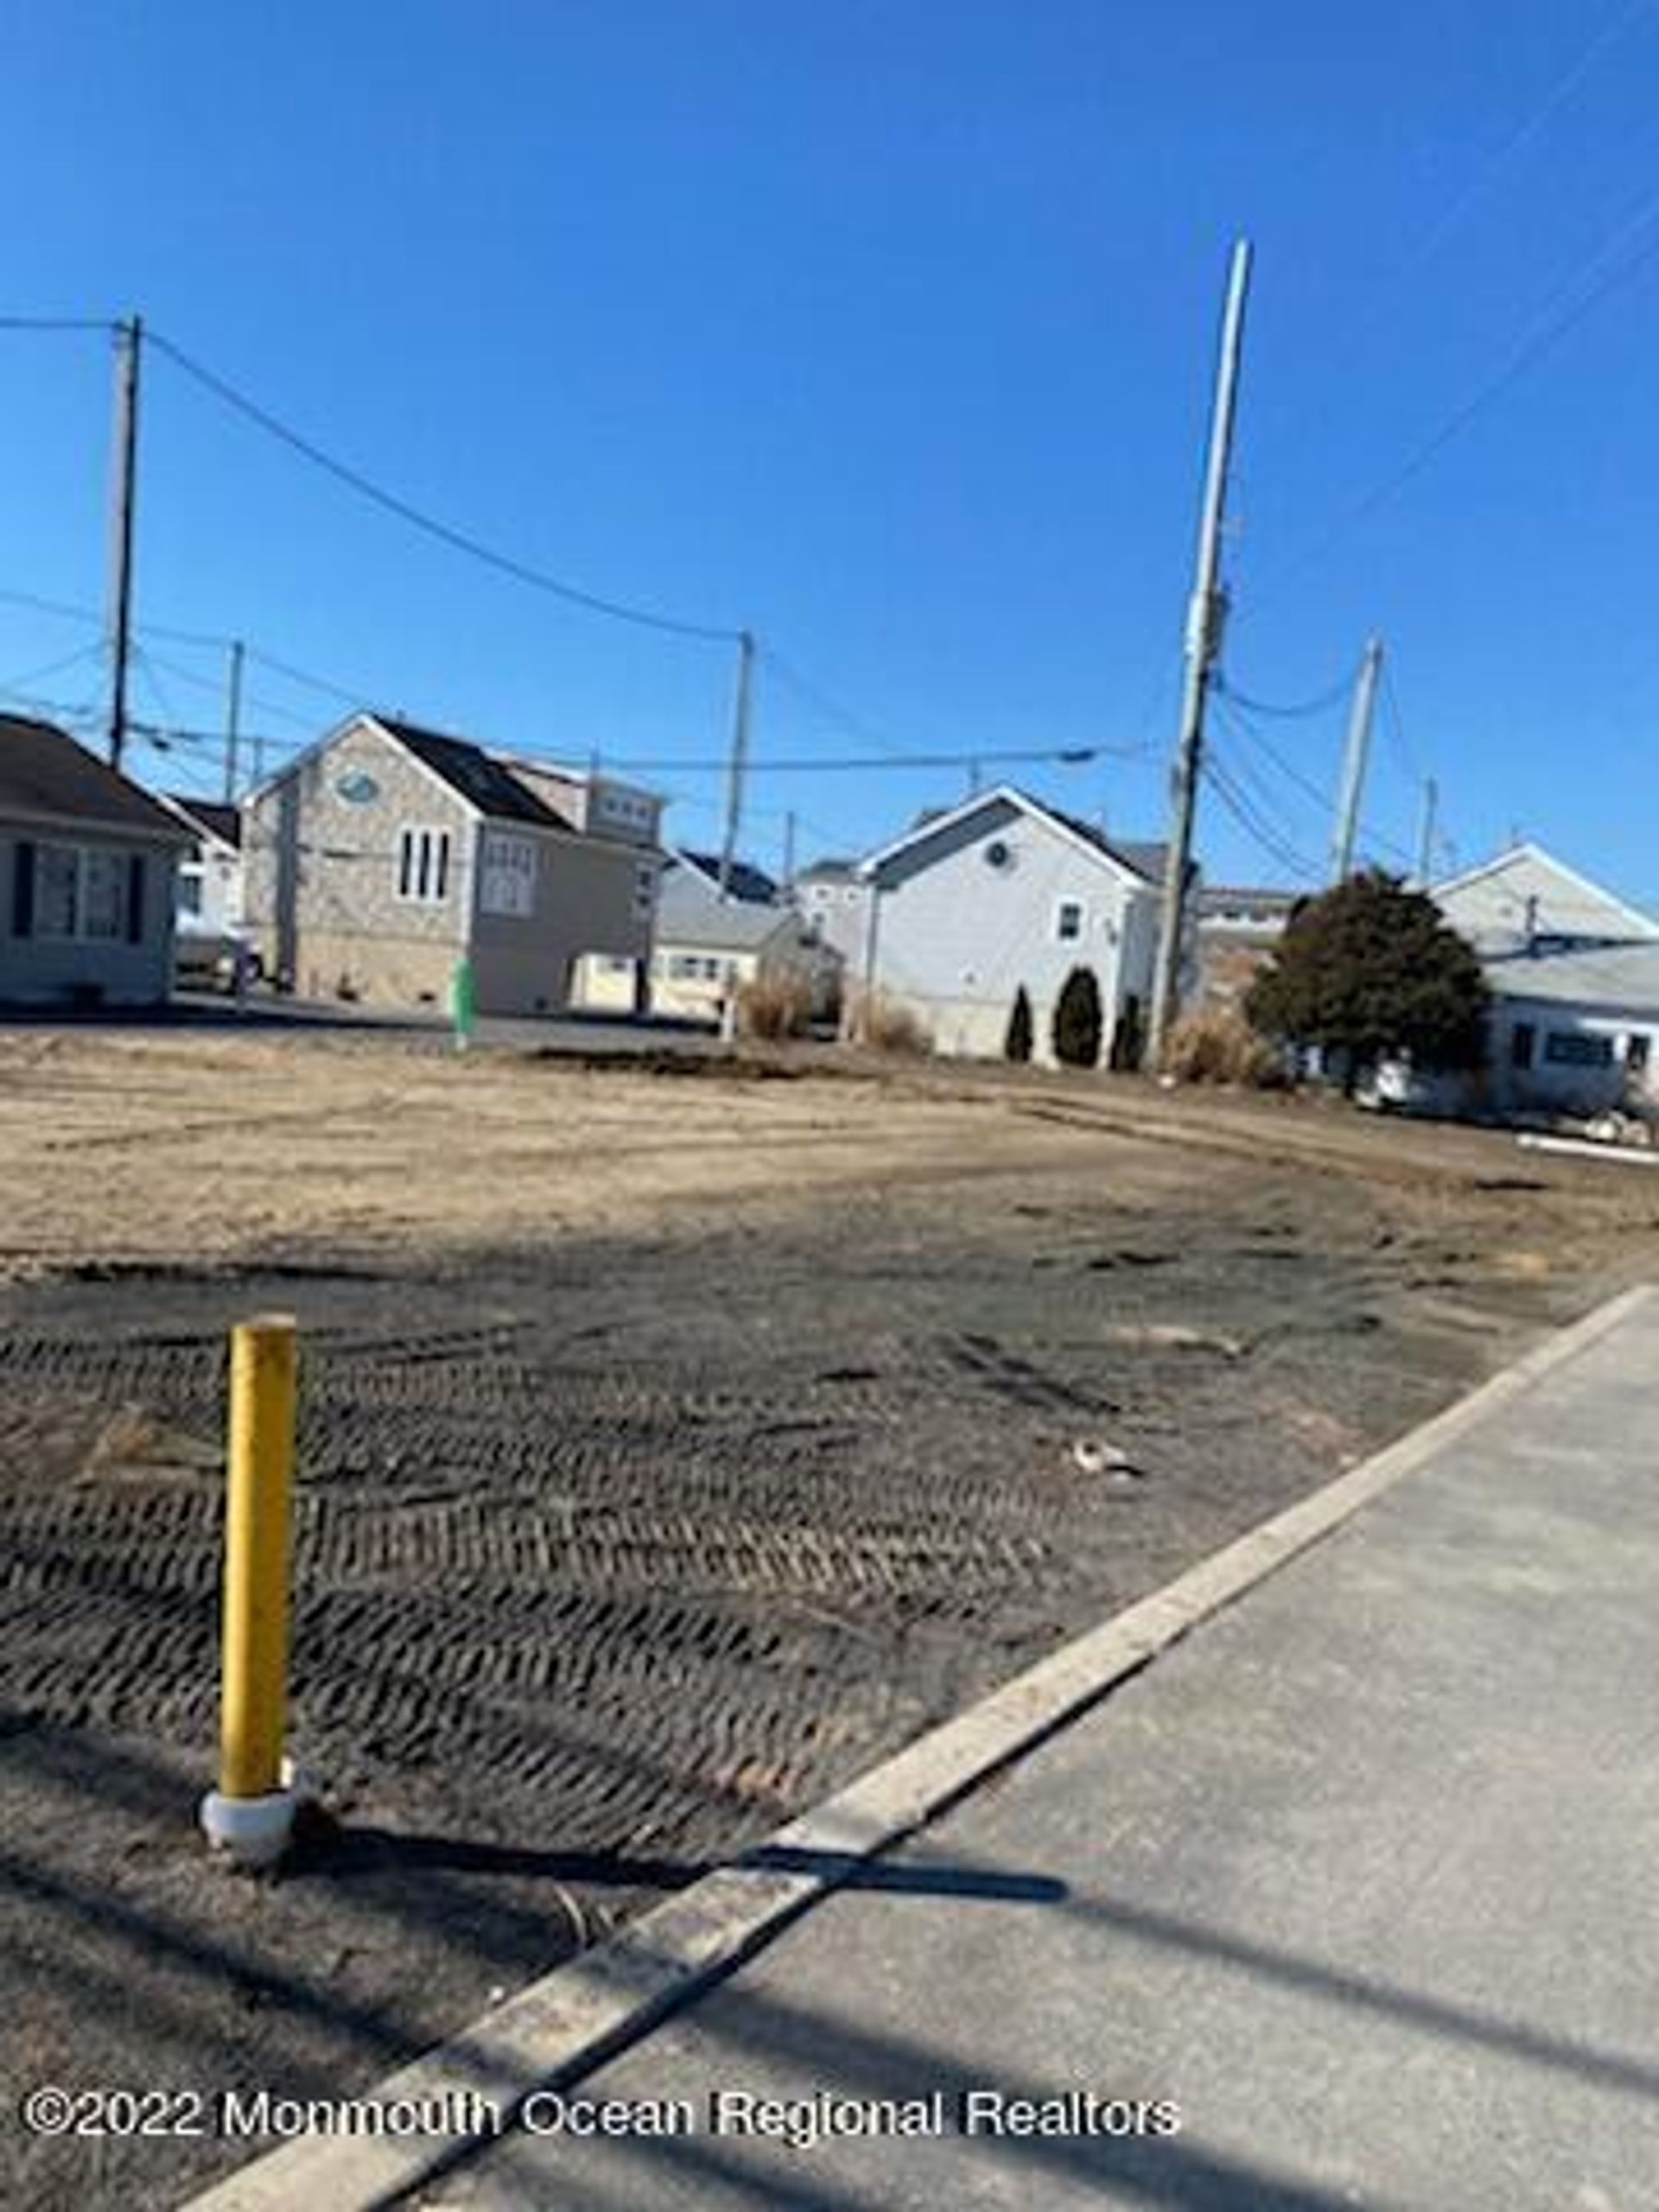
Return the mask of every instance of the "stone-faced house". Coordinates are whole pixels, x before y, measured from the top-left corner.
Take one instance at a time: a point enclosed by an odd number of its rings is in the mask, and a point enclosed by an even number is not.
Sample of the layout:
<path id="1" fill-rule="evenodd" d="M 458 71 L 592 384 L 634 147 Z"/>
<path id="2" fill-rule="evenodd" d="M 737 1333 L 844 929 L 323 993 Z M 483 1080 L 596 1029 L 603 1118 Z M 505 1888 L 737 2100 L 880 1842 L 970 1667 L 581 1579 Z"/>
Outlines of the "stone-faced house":
<path id="1" fill-rule="evenodd" d="M 299 994 L 406 1006 L 448 1004 L 460 962 L 469 963 L 476 1008 L 484 1014 L 537 1014 L 565 1008 L 576 963 L 589 953 L 640 961 L 649 957 L 658 871 L 658 800 L 616 780 L 499 754 L 385 714 L 354 714 L 253 793 L 244 807 L 244 848 L 249 922 L 265 973 Z"/>
<path id="2" fill-rule="evenodd" d="M 137 787 L 56 727 L 28 718 L 0 714 L 0 1002 L 70 1006 L 143 1005 L 165 1001 L 171 986 L 175 868 L 191 840 L 180 823 Z"/>
<path id="3" fill-rule="evenodd" d="M 846 976 L 849 995 L 868 989 L 916 1014 L 942 1053 L 992 1058 L 1001 1054 L 1016 994 L 1023 987 L 1032 1006 L 1036 1058 L 1051 1058 L 1052 1016 L 1065 981 L 1076 966 L 1092 969 L 1100 990 L 1107 1052 L 1127 1061 L 1135 1058 L 1149 1007 L 1165 862 L 1164 847 L 1120 841 L 1010 786 L 983 792 L 918 826 L 862 863 L 858 874 L 868 893 L 861 946 Z M 1191 955 L 1183 962 L 1182 990 L 1192 987 Z"/>

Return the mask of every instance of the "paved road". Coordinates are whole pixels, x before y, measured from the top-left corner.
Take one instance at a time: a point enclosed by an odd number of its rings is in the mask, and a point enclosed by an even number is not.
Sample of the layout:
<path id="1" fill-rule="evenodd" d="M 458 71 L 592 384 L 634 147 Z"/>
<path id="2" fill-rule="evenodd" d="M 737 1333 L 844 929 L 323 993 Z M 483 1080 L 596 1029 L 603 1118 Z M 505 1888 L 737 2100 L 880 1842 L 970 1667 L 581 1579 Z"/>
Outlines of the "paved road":
<path id="1" fill-rule="evenodd" d="M 717 1991 L 570 2094 L 691 2103 L 695 2134 L 593 2142 L 512 2137 L 422 2200 L 482 2212 L 756 2212 L 756 2209 L 1175 2207 L 1175 2212 L 1333 2212 L 1352 2206 L 1447 2212 L 1647 2212 L 1659 2202 L 1659 1300 L 1649 1300 L 1607 1336 L 1465 1434 L 1336 1535 L 1213 1621 L 854 1890 L 830 1898 Z M 715 2093 L 810 2101 L 944 2097 L 944 2132 L 804 2146 L 708 2128 Z M 957 2101 L 967 2093 L 1177 2102 L 1180 2133 L 1135 2139 L 1085 2132 L 1125 2122 L 1122 2110 L 1058 2112 L 1070 2133 L 961 2133 Z"/>

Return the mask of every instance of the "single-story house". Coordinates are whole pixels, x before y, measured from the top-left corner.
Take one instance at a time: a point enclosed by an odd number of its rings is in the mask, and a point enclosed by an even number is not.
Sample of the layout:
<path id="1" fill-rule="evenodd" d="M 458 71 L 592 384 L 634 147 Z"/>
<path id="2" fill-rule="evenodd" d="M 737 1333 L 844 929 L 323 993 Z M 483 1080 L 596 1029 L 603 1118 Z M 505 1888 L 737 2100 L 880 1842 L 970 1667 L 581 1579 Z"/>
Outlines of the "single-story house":
<path id="1" fill-rule="evenodd" d="M 1200 995 L 1205 1004 L 1227 1009 L 1239 1009 L 1253 980 L 1277 947 L 1294 908 L 1304 893 L 1265 887 L 1205 887 L 1199 891 L 1197 901 L 1197 931 Z"/>
<path id="2" fill-rule="evenodd" d="M 181 921 L 194 925 L 205 932 L 224 935 L 239 931 L 245 918 L 245 892 L 242 852 L 241 811 L 234 804 L 210 801 L 191 794 L 157 793 L 159 803 L 177 818 L 194 839 L 193 847 L 180 862 L 176 881 L 176 912 Z"/>
<path id="3" fill-rule="evenodd" d="M 849 989 L 868 991 L 914 1014 L 943 1054 L 983 1058 L 1001 1056 L 1017 993 L 1023 987 L 1032 1005 L 1035 1058 L 1050 1059 L 1052 1014 L 1066 976 L 1079 965 L 1093 969 L 1101 992 L 1106 1057 L 1123 1065 L 1137 1062 L 1148 1020 L 1166 854 L 1162 845 L 1121 841 L 1011 786 L 999 786 L 925 822 L 863 862 L 859 874 L 869 893 L 859 957 L 849 969 Z M 1196 981 L 1194 954 L 1189 950 L 1179 981 L 1185 998 Z"/>
<path id="4" fill-rule="evenodd" d="M 1582 950 L 1524 951 L 1489 957 L 1481 963 L 1493 998 L 1488 1082 L 1491 1103 L 1498 1109 L 1588 1116 L 1613 1107 L 1659 1104 L 1659 939 Z"/>
<path id="5" fill-rule="evenodd" d="M 1659 921 L 1534 844 L 1527 842 L 1432 890 L 1444 916 L 1474 947 L 1492 996 L 1488 1067 L 1476 1091 L 1478 1102 L 1497 1111 L 1591 1115 L 1652 1090 L 1659 1029 Z"/>
<path id="6" fill-rule="evenodd" d="M 626 784 L 537 760 L 494 753 L 466 739 L 429 730 L 399 717 L 365 711 L 354 714 L 251 793 L 243 810 L 249 922 L 265 974 L 301 994 L 408 1006 L 448 1005 L 463 959 L 480 1014 L 524 1015 L 562 1011 L 569 1003 L 576 965 L 589 952 L 638 962 L 649 955 L 658 868 L 657 797 Z"/>
<path id="7" fill-rule="evenodd" d="M 714 855 L 677 849 L 668 856 L 660 881 L 647 998 L 653 1014 L 684 1019 L 719 1021 L 728 1001 L 748 983 L 793 982 L 802 986 L 816 1016 L 831 1018 L 838 1006 L 842 964 L 839 956 L 823 945 L 798 910 L 783 900 L 777 884 L 761 870 L 740 861 L 730 869 L 726 893 L 719 888 L 720 861 Z M 582 1003 L 591 1009 L 623 1009 L 629 1004 L 633 979 L 602 961 L 584 963 Z"/>
<path id="8" fill-rule="evenodd" d="M 171 985 L 175 871 L 191 841 L 181 823 L 148 795 L 59 728 L 31 718 L 0 714 L 0 1001 L 27 1004 L 145 1005 L 165 1001 Z"/>

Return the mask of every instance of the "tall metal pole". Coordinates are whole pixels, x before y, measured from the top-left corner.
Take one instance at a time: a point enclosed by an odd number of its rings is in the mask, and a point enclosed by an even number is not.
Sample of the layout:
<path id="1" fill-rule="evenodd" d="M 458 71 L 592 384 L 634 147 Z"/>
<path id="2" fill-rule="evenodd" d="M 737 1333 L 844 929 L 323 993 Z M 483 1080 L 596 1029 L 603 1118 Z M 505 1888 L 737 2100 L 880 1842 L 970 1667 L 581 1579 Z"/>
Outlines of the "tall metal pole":
<path id="1" fill-rule="evenodd" d="M 728 893 L 741 829 L 743 793 L 748 756 L 754 639 L 747 629 L 740 633 L 738 676 L 728 776 L 726 826 L 717 885 L 722 898 Z"/>
<path id="2" fill-rule="evenodd" d="M 1427 890 L 1432 882 L 1433 861 L 1433 847 L 1439 794 L 1437 780 L 1432 777 L 1425 779 L 1420 836 L 1417 877 L 1419 887 Z"/>
<path id="3" fill-rule="evenodd" d="M 233 804 L 236 799 L 245 646 L 239 639 L 230 645 L 226 714 L 226 742 L 224 794 L 226 804 Z"/>
<path id="4" fill-rule="evenodd" d="M 797 829 L 796 813 L 791 810 L 785 813 L 783 860 L 783 887 L 786 893 L 792 890 L 795 874 Z"/>
<path id="5" fill-rule="evenodd" d="M 118 327 L 114 420 L 114 472 L 111 512 L 109 620 L 111 637 L 111 690 L 107 734 L 109 763 L 118 771 L 122 766 L 127 732 L 127 686 L 130 659 L 137 448 L 142 323 L 136 315 Z"/>
<path id="6" fill-rule="evenodd" d="M 1351 873 L 1383 646 L 1379 638 L 1368 640 L 1358 677 L 1348 728 L 1341 791 L 1332 848 L 1332 883 L 1339 885 Z"/>
<path id="7" fill-rule="evenodd" d="M 1219 583 L 1220 545 L 1236 410 L 1243 323 L 1252 257 L 1249 241 L 1241 238 L 1234 246 L 1224 319 L 1194 583 L 1186 620 L 1185 677 L 1180 738 L 1172 776 L 1172 824 L 1152 994 L 1149 1050 L 1155 1066 L 1177 1009 L 1185 903 L 1208 692 L 1220 645 L 1226 600 Z"/>

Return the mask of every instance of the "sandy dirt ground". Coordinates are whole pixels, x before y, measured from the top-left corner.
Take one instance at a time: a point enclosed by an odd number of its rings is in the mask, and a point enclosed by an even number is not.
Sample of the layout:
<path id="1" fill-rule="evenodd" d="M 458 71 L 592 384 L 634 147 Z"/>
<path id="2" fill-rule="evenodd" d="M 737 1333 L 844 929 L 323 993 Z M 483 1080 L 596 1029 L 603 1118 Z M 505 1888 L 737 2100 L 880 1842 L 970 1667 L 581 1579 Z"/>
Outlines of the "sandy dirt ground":
<path id="1" fill-rule="evenodd" d="M 7 1993 L 0 2198 L 45 2207 L 163 2207 L 257 2146 L 213 2139 L 29 2140 L 11 2115 L 29 2083 L 316 2094 L 365 2084 L 624 1916 L 1423 1416 L 1548 1327 L 1655 1266 L 1659 1174 L 1528 1155 L 1501 1136 L 1382 1122 L 1306 1102 L 1166 1096 L 1135 1083 L 785 1058 L 759 1065 L 609 1069 L 366 1040 L 27 1034 L 0 1036 L 0 1940 Z M 303 1327 L 302 1480 L 296 1516 L 294 1747 L 323 1782 L 327 1810 L 282 1879 L 254 1883 L 206 1865 L 191 1821 L 213 1764 L 226 1328 L 240 1313 L 279 1304 Z"/>

